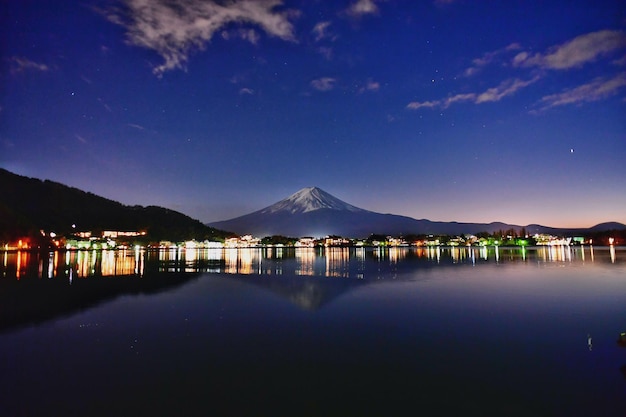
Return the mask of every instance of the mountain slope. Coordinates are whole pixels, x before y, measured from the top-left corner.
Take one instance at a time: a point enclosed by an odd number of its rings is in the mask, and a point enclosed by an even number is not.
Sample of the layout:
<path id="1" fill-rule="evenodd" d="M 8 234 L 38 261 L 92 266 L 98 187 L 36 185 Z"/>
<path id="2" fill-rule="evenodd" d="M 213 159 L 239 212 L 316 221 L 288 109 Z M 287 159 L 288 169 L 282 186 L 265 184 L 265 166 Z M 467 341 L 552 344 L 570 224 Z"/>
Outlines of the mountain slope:
<path id="1" fill-rule="evenodd" d="M 322 237 L 328 235 L 338 235 L 352 237 L 366 237 L 372 234 L 442 234 L 475 233 L 479 231 L 496 231 L 502 228 L 517 227 L 500 223 L 484 224 L 435 222 L 427 220 L 418 220 L 405 216 L 377 213 L 356 207 L 345 202 L 316 187 L 309 187 L 301 190 L 287 198 L 255 212 L 229 220 L 211 223 L 210 226 L 235 232 L 241 234 L 251 234 L 257 236 L 282 235 L 299 237 L 304 236 Z"/>
<path id="2" fill-rule="evenodd" d="M 525 227 L 528 233 L 564 233 L 570 229 L 558 229 L 535 224 L 526 226 L 515 225 L 498 222 L 481 223 L 439 222 L 422 219 L 417 219 L 398 215 L 377 213 L 356 207 L 345 202 L 316 187 L 307 187 L 272 205 L 249 214 L 228 220 L 208 224 L 219 229 L 230 230 L 241 235 L 250 234 L 261 237 L 275 235 L 298 237 L 306 236 L 321 237 L 328 235 L 338 235 L 347 237 L 362 238 L 374 234 L 398 235 L 417 234 L 445 234 L 449 235 L 472 234 L 483 232 L 493 233 L 503 230 L 514 229 L 518 231 Z M 626 226 L 613 222 L 597 225 L 592 229 L 595 231 L 626 228 Z M 574 229 L 580 231 L 591 229 Z"/>
<path id="3" fill-rule="evenodd" d="M 59 234 L 74 232 L 72 224 L 80 231 L 125 230 L 130 231 L 147 230 L 149 238 L 175 240 L 191 238 L 207 238 L 224 236 L 228 233 L 215 230 L 181 213 L 161 207 L 151 206 L 129 206 L 74 188 L 48 180 L 41 180 L 17 175 L 0 168 L 0 241 L 23 237 L 40 235 L 39 230 L 54 231 Z"/>
<path id="4" fill-rule="evenodd" d="M 321 189 L 316 187 L 308 187 L 300 190 L 289 197 L 259 211 L 258 213 L 265 214 L 271 214 L 283 212 L 287 212 L 292 214 L 305 213 L 322 209 L 328 209 L 340 211 L 359 212 L 366 212 L 366 210 L 361 209 L 344 202 Z"/>

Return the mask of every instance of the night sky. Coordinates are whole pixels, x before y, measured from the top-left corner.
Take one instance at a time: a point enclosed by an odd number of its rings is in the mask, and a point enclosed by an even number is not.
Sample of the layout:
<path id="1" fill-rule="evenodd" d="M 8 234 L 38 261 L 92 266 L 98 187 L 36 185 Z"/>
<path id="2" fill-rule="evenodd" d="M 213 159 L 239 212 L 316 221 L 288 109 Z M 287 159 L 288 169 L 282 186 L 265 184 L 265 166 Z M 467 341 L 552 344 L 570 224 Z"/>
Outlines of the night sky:
<path id="1" fill-rule="evenodd" d="M 626 10 L 623 1 L 353 0 L 349 1 L 311 0 L 179 0 L 5 0 L 0 3 L 0 167 L 22 175 L 61 182 L 126 204 L 157 205 L 175 209 L 204 222 L 224 220 L 263 208 L 307 186 L 317 186 L 351 204 L 370 210 L 440 221 L 534 223 L 558 227 L 588 227 L 604 221 L 626 222 Z"/>

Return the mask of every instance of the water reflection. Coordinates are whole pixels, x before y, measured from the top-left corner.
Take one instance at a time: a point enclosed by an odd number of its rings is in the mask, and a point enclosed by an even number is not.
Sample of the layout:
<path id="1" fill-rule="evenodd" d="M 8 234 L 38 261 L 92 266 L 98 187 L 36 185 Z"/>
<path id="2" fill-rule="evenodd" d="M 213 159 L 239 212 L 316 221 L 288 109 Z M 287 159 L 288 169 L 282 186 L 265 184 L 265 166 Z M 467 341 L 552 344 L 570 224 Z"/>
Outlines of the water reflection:
<path id="1" fill-rule="evenodd" d="M 275 275 L 318 276 L 342 278 L 356 277 L 364 278 L 368 264 L 389 269 L 405 268 L 408 260 L 411 265 L 433 265 L 524 262 L 545 263 L 565 263 L 588 262 L 615 263 L 624 262 L 624 258 L 619 255 L 626 249 L 622 247 L 564 246 L 520 247 L 436 247 L 379 247 L 373 248 L 359 247 L 341 248 L 337 247 L 303 248 L 282 247 L 276 248 L 182 248 L 151 250 L 141 249 L 33 252 L 29 251 L 5 251 L 1 253 L 0 277 L 20 280 L 26 277 L 79 279 L 92 276 L 144 275 L 147 270 L 158 272 L 200 272 L 249 275 Z"/>
<path id="2" fill-rule="evenodd" d="M 612 244 L 610 247 L 610 252 L 611 262 L 614 263 L 615 263 L 616 257 L 615 248 Z"/>
<path id="3" fill-rule="evenodd" d="M 1 382 L 11 387 L 9 415 L 43 415 L 25 408 L 25 404 L 60 409 L 71 415 L 124 415 L 139 410 L 160 414 L 181 415 L 180 405 L 205 405 L 202 415 L 215 414 L 214 403 L 223 408 L 252 403 L 241 415 L 271 414 L 302 415 L 303 403 L 313 415 L 327 415 L 338 399 L 349 399 L 336 414 L 368 415 L 367 399 L 381 400 L 375 415 L 394 415 L 411 406 L 454 404 L 455 408 L 442 410 L 441 415 L 504 415 L 521 405 L 519 415 L 551 415 L 567 406 L 559 415 L 617 415 L 622 409 L 624 350 L 615 346 L 615 334 L 624 329 L 626 247 L 582 247 L 552 248 L 420 247 L 402 248 L 295 248 L 128 250 L 110 251 L 0 252 L 0 349 L 5 360 Z M 66 408 L 65 391 L 73 394 L 75 410 Z M 286 403 L 289 410 L 276 412 L 277 403 Z M 488 408 L 495 398 L 501 400 L 495 408 Z M 398 404 L 398 410 L 388 410 L 388 404 Z"/>
<path id="4" fill-rule="evenodd" d="M 179 248 L 155 250 L 136 249 L 110 250 L 33 252 L 29 251 L 1 252 L 0 277 L 1 292 L 8 298 L 15 291 L 24 291 L 25 299 L 35 286 L 21 287 L 14 284 L 22 281 L 42 284 L 46 281 L 71 287 L 79 285 L 91 286 L 93 291 L 102 291 L 101 285 L 108 285 L 105 296 L 113 286 L 118 294 L 136 291 L 136 284 L 126 278 L 145 278 L 147 285 L 156 276 L 172 277 L 176 274 L 223 274 L 227 276 L 263 276 L 277 278 L 272 280 L 254 280 L 255 284 L 270 288 L 307 309 L 317 308 L 361 281 L 374 282 L 381 280 L 393 280 L 405 277 L 412 279 L 414 271 L 456 265 L 475 266 L 492 263 L 595 263 L 614 264 L 626 260 L 622 255 L 626 248 L 562 247 L 514 248 L 460 247 L 367 247 L 269 248 Z M 337 281 L 345 281 L 346 285 L 323 286 L 313 280 L 293 280 L 298 277 L 327 277 Z M 120 277 L 125 281 L 104 283 L 97 278 Z M 38 291 L 49 291 L 45 285 L 37 285 Z"/>

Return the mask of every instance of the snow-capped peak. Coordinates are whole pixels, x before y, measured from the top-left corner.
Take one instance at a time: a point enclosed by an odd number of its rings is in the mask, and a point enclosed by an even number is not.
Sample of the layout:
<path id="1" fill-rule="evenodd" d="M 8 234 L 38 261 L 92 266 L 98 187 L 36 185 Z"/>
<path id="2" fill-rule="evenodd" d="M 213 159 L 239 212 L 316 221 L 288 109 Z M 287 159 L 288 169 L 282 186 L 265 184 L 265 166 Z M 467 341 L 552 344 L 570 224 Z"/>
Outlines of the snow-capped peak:
<path id="1" fill-rule="evenodd" d="M 262 213 L 271 213 L 287 211 L 293 214 L 298 213 L 304 213 L 321 209 L 329 209 L 342 211 L 361 212 L 365 210 L 356 207 L 342 201 L 328 193 L 317 187 L 308 187 L 302 189 L 289 197 L 262 210 Z"/>

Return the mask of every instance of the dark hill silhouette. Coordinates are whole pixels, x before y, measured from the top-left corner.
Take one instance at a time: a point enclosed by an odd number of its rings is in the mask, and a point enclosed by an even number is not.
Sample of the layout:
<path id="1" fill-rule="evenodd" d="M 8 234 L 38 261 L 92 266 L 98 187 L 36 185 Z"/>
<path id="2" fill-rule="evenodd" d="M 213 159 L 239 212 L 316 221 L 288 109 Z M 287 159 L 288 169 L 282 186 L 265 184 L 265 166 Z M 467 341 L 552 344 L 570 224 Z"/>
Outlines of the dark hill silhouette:
<path id="1" fill-rule="evenodd" d="M 147 238 L 152 240 L 214 239 L 224 237 L 230 234 L 207 226 L 201 222 L 176 211 L 156 206 L 129 206 L 81 190 L 48 180 L 41 180 L 17 175 L 0 168 L 0 240 L 10 240 L 26 236 L 36 237 L 41 235 L 40 230 L 53 231 L 59 234 L 66 234 L 74 231 L 72 225 L 76 225 L 76 231 L 98 231 L 107 230 L 138 231 L 143 230 L 147 231 Z"/>

